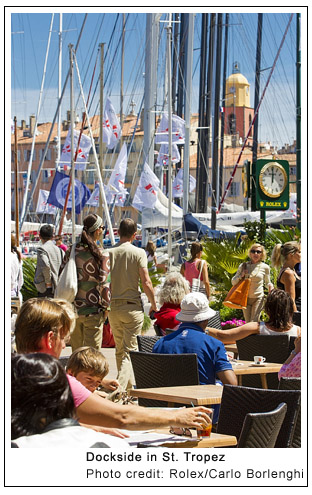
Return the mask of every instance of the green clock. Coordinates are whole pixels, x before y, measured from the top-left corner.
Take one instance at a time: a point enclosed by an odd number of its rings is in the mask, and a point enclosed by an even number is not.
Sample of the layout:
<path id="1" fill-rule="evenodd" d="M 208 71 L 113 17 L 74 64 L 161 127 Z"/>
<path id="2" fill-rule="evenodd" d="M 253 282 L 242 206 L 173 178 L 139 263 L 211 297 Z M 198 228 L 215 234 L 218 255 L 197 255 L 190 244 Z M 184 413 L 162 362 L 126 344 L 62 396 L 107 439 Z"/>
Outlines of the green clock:
<path id="1" fill-rule="evenodd" d="M 271 160 L 259 159 L 253 165 L 253 172 L 252 174 L 255 180 L 253 182 L 253 191 L 252 210 L 285 210 L 289 208 L 289 163 L 285 160 L 277 160 L 276 158 Z"/>

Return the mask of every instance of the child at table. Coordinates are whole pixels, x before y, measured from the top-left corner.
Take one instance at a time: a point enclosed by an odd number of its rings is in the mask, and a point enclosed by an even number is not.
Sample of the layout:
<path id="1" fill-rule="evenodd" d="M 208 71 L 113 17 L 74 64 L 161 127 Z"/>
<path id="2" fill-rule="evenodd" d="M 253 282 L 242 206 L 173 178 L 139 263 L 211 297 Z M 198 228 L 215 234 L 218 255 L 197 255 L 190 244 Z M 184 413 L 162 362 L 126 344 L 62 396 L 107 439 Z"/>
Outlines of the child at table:
<path id="1" fill-rule="evenodd" d="M 73 376 L 85 386 L 90 392 L 95 392 L 100 386 L 107 390 L 115 391 L 119 386 L 119 382 L 116 380 L 109 380 L 105 378 L 109 371 L 109 365 L 104 355 L 98 350 L 92 347 L 80 347 L 73 352 L 67 363 L 66 371 L 68 374 Z M 100 395 L 103 395 L 102 391 Z"/>

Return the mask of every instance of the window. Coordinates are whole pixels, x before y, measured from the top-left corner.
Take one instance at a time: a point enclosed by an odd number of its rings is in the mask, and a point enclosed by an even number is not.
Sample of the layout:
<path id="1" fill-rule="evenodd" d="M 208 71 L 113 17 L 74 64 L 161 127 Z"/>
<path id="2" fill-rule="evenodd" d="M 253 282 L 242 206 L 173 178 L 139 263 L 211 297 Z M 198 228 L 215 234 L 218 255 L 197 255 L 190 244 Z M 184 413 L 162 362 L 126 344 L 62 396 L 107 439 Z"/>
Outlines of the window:
<path id="1" fill-rule="evenodd" d="M 45 157 L 45 161 L 51 161 L 51 149 L 48 149 Z M 44 148 L 43 148 L 39 150 L 40 161 L 41 161 L 44 153 Z"/>
<path id="2" fill-rule="evenodd" d="M 133 141 L 131 149 L 131 152 L 136 152 L 136 145 L 135 141 Z M 130 149 L 130 143 L 127 143 L 127 152 L 129 155 Z"/>
<path id="3" fill-rule="evenodd" d="M 291 175 L 296 175 L 296 166 L 291 166 L 289 169 L 290 176 Z"/>
<path id="4" fill-rule="evenodd" d="M 208 197 L 211 197 L 212 195 L 212 186 L 209 182 L 208 187 Z"/>
<path id="5" fill-rule="evenodd" d="M 236 132 L 236 118 L 235 114 L 230 114 L 228 120 L 228 133 L 231 134 L 235 134 Z"/>
<path id="6" fill-rule="evenodd" d="M 86 183 L 89 184 L 93 184 L 95 181 L 95 172 L 93 171 L 87 171 L 86 176 Z"/>
<path id="7" fill-rule="evenodd" d="M 250 113 L 249 115 L 249 128 L 250 128 L 252 121 L 252 117 Z M 253 134 L 253 128 L 251 128 L 250 135 L 251 138 Z"/>
<path id="8" fill-rule="evenodd" d="M 239 196 L 240 192 L 240 183 L 238 182 L 232 182 L 229 191 L 229 196 L 234 197 Z"/>

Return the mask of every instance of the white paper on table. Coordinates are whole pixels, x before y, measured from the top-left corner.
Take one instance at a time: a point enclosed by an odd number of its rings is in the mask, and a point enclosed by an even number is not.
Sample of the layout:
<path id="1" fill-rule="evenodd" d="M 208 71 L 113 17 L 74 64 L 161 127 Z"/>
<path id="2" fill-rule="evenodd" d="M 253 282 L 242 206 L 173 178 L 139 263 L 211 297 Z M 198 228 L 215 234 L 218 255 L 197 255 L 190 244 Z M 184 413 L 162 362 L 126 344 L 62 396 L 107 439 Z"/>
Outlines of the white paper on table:
<path id="1" fill-rule="evenodd" d="M 144 443 L 154 445 L 160 445 L 164 443 L 171 443 L 191 441 L 198 441 L 197 437 L 191 437 L 166 434 L 157 433 L 152 430 L 144 431 L 138 431 L 120 430 L 124 433 L 128 435 L 128 438 L 124 438 L 125 441 L 129 443 L 129 445 L 135 445 L 139 443 Z"/>

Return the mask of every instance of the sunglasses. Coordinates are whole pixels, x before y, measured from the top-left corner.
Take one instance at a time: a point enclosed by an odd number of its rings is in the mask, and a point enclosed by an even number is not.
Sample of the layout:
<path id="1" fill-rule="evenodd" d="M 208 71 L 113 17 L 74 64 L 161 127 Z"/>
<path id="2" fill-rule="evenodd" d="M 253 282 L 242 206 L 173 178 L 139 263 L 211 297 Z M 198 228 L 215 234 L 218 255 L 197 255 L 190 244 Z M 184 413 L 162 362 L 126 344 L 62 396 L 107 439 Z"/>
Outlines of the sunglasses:
<path id="1" fill-rule="evenodd" d="M 175 427 L 171 427 L 169 431 L 169 433 L 180 436 L 183 436 L 192 437 L 192 433 L 189 428 L 183 428 Z"/>
<path id="2" fill-rule="evenodd" d="M 260 254 L 263 252 L 260 250 L 251 250 L 250 252 L 253 254 Z"/>
<path id="3" fill-rule="evenodd" d="M 99 227 L 104 231 L 105 227 L 103 226 Z"/>

